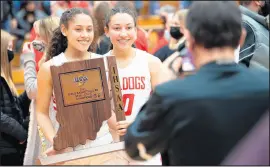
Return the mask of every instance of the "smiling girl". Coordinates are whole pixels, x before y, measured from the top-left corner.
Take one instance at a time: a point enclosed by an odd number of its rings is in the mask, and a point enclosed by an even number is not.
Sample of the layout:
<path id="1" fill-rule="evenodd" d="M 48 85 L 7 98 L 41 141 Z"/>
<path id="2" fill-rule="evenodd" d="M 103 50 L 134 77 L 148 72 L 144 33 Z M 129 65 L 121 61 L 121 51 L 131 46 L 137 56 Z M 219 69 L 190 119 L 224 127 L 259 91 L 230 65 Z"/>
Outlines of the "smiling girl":
<path id="1" fill-rule="evenodd" d="M 117 7 L 112 9 L 108 15 L 105 20 L 105 32 L 108 38 L 109 37 L 112 44 L 112 49 L 104 56 L 108 56 L 112 55 L 116 57 L 120 82 L 121 84 L 123 99 L 123 101 L 125 108 L 126 121 L 121 121 L 117 123 L 117 130 L 115 134 L 111 129 L 114 141 L 119 141 L 117 134 L 121 136 L 125 135 L 126 129 L 130 123 L 134 121 L 137 115 L 139 110 L 148 99 L 152 91 L 157 84 L 161 83 L 163 79 L 161 73 L 163 69 L 161 61 L 157 58 L 150 54 L 144 51 L 137 49 L 132 46 L 136 40 L 137 36 L 136 14 L 131 11 L 130 9 L 122 7 Z M 151 165 L 152 164 L 158 165 L 162 163 L 158 157 L 156 161 L 152 161 Z"/>
<path id="2" fill-rule="evenodd" d="M 36 111 L 38 124 L 44 135 L 42 138 L 42 152 L 48 155 L 58 154 L 72 150 L 79 150 L 111 143 L 112 139 L 107 126 L 114 128 L 116 123 L 109 120 L 115 120 L 114 115 L 107 121 L 103 122 L 101 129 L 97 134 L 96 140 L 88 140 L 85 145 L 79 145 L 74 148 L 69 148 L 59 151 L 55 151 L 52 146 L 53 144 L 53 140 L 59 127 L 59 124 L 56 119 L 57 106 L 56 105 L 53 90 L 52 78 L 50 70 L 50 66 L 56 66 L 68 62 L 91 59 L 101 57 L 93 52 L 97 36 L 95 25 L 95 21 L 87 10 L 79 8 L 72 8 L 63 13 L 60 20 L 60 26 L 55 30 L 48 49 L 47 55 L 48 60 L 42 65 L 38 74 L 38 89 L 36 101 Z M 74 164 L 100 165 L 108 163 L 110 164 L 109 153 L 100 155 L 71 162 Z"/>

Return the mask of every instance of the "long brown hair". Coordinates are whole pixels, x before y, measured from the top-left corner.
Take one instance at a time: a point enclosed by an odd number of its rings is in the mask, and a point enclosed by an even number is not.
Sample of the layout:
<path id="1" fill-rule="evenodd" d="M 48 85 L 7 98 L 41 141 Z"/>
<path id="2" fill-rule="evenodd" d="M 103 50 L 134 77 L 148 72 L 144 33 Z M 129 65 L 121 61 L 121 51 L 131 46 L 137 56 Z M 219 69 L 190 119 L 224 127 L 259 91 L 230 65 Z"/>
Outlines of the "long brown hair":
<path id="1" fill-rule="evenodd" d="M 55 16 L 50 16 L 43 19 L 36 21 L 35 23 L 38 29 L 37 30 L 40 35 L 40 36 L 46 43 L 46 45 L 43 57 L 42 58 L 39 62 L 39 67 L 46 61 L 44 60 L 48 60 L 49 58 L 47 54 L 47 50 L 50 42 L 53 35 L 53 31 L 57 28 L 59 27 L 60 22 L 60 18 Z"/>
<path id="2" fill-rule="evenodd" d="M 7 82 L 13 94 L 17 96 L 18 94 L 17 90 L 13 82 L 12 77 L 11 67 L 10 63 L 8 59 L 8 52 L 7 54 L 8 46 L 9 42 L 14 40 L 15 38 L 15 37 L 11 35 L 7 32 L 1 29 L 1 75 Z"/>
<path id="3" fill-rule="evenodd" d="M 93 27 L 94 33 L 94 38 L 88 50 L 88 51 L 95 52 L 96 48 L 96 42 L 98 38 L 98 30 L 96 22 L 96 19 L 91 15 L 87 9 L 81 8 L 73 8 L 66 10 L 62 15 L 60 19 L 60 24 L 58 28 L 57 28 L 53 31 L 53 35 L 49 43 L 49 45 L 47 51 L 47 56 L 45 61 L 47 61 L 52 58 L 56 56 L 65 51 L 68 46 L 67 43 L 68 45 L 67 37 L 66 37 L 62 34 L 60 26 L 63 25 L 66 27 L 64 28 L 68 28 L 68 23 L 78 14 L 85 14 L 91 17 L 93 23 L 94 29 Z"/>
<path id="4" fill-rule="evenodd" d="M 105 22 L 105 18 L 106 16 L 109 12 L 111 8 L 110 7 L 109 3 L 105 1 L 106 2 L 101 2 L 95 7 L 94 12 L 94 17 L 95 17 L 97 22 L 97 26 L 99 30 L 98 36 L 100 36 L 104 35 L 105 31 L 104 32 Z"/>
<path id="5" fill-rule="evenodd" d="M 45 18 L 37 21 L 38 29 L 39 27 L 39 32 L 40 36 L 44 39 L 46 43 L 49 43 L 53 35 L 53 31 L 57 28 L 59 27 L 60 22 L 60 18 L 58 17 L 53 16 L 49 16 Z"/>

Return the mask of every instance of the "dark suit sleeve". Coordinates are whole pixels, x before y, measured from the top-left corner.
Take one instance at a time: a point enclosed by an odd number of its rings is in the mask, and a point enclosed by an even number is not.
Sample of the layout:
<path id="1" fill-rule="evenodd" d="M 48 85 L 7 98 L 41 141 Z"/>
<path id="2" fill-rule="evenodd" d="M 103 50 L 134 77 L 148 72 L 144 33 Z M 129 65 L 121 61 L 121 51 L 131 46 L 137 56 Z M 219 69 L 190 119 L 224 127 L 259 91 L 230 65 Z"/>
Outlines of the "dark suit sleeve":
<path id="1" fill-rule="evenodd" d="M 131 124 L 127 130 L 127 134 L 125 136 L 125 147 L 126 151 L 131 158 L 137 160 L 144 160 L 139 154 L 137 147 L 137 143 L 142 143 L 146 149 L 147 154 L 149 154 L 153 156 L 162 151 L 167 147 L 172 132 L 173 126 L 170 120 L 172 118 L 172 114 L 169 112 L 168 107 L 170 105 L 165 105 L 163 100 L 161 96 L 154 92 L 148 102 L 143 106 L 141 110 L 137 116 L 135 121 Z"/>

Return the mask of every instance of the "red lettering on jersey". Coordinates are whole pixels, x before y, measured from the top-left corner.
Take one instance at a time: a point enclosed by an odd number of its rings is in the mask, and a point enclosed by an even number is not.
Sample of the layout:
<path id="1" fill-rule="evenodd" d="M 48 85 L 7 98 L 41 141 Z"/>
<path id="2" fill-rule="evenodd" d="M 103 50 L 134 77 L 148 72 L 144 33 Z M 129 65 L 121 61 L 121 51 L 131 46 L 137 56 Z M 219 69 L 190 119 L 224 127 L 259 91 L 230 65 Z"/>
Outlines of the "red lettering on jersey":
<path id="1" fill-rule="evenodd" d="M 141 88 L 142 90 L 145 89 L 145 77 L 141 77 Z"/>
<path id="2" fill-rule="evenodd" d="M 140 84 L 140 77 L 135 77 L 135 89 L 139 89 L 137 90 L 141 89 Z"/>
<path id="3" fill-rule="evenodd" d="M 130 77 L 128 78 L 129 82 L 129 89 L 132 90 L 135 88 L 135 81 L 134 77 Z"/>
<path id="4" fill-rule="evenodd" d="M 145 77 L 141 77 L 137 76 L 135 77 L 123 77 L 122 82 L 123 80 L 122 85 L 122 89 L 120 90 L 144 90 L 145 88 Z"/>
<path id="5" fill-rule="evenodd" d="M 127 78 L 125 77 L 123 77 L 123 87 L 122 85 L 123 89 L 123 90 L 127 90 L 129 87 L 129 83 Z"/>

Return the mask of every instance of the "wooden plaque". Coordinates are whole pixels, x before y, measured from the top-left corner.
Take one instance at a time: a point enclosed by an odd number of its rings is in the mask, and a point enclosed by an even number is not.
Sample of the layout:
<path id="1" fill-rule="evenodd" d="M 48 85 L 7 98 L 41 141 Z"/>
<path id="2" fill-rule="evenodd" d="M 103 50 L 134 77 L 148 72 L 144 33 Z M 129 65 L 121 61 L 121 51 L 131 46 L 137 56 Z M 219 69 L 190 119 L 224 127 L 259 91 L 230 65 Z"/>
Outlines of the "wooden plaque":
<path id="1" fill-rule="evenodd" d="M 55 150 L 61 150 L 70 147 L 75 147 L 80 144 L 84 145 L 87 139 L 95 140 L 104 120 L 108 120 L 111 116 L 111 108 L 115 112 L 117 121 L 125 120 L 125 115 L 123 106 L 121 90 L 115 56 L 110 56 L 105 58 L 100 58 L 81 61 L 64 63 L 60 66 L 51 66 L 51 71 L 57 108 L 56 118 L 60 125 L 54 140 L 54 144 L 53 146 Z M 59 162 L 74 160 L 105 153 L 124 149 L 124 145 L 123 142 L 109 144 L 82 150 L 65 153 L 57 155 L 38 158 L 43 165 L 55 164 Z M 113 99 L 113 106 L 111 106 L 110 90 L 111 90 Z M 107 82 L 106 71 L 109 75 L 108 78 L 110 83 Z"/>
<path id="2" fill-rule="evenodd" d="M 95 59 L 73 62 L 64 63 L 62 66 L 51 66 L 51 71 L 55 96 L 57 109 L 56 118 L 60 125 L 57 134 L 54 139 L 54 150 L 61 150 L 70 147 L 74 147 L 80 144 L 84 145 L 87 139 L 94 140 L 96 139 L 97 133 L 100 129 L 103 122 L 111 117 L 111 108 L 109 96 L 109 92 L 104 63 L 103 58 Z"/>
<path id="3" fill-rule="evenodd" d="M 112 95 L 114 103 L 114 110 L 116 117 L 117 122 L 119 121 L 126 120 L 125 115 L 123 103 L 121 89 L 121 87 L 118 75 L 118 71 L 116 61 L 114 56 L 108 56 L 107 59 L 108 63 L 109 73 L 111 85 Z M 121 141 L 123 141 L 123 136 L 122 136 L 118 139 Z"/>

